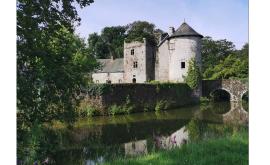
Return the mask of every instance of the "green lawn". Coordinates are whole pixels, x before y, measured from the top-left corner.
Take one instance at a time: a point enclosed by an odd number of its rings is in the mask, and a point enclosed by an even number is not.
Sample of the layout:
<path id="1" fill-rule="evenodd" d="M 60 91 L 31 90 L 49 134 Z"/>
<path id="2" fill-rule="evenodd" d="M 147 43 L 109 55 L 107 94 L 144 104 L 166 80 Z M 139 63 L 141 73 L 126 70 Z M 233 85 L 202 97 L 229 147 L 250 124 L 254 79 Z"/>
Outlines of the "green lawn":
<path id="1" fill-rule="evenodd" d="M 172 150 L 166 151 L 160 151 L 152 153 L 142 156 L 134 158 L 127 158 L 129 159 L 122 158 L 118 158 L 112 162 L 104 163 L 107 165 L 117 165 L 122 164 L 139 165 L 150 164 L 155 165 L 162 164 L 166 164 L 173 165 L 171 164 L 186 165 L 248 165 L 248 132 L 246 131 L 237 133 L 232 136 L 227 136 L 218 138 L 214 138 L 202 141 L 195 143 L 189 143 L 181 148 L 176 148 Z"/>

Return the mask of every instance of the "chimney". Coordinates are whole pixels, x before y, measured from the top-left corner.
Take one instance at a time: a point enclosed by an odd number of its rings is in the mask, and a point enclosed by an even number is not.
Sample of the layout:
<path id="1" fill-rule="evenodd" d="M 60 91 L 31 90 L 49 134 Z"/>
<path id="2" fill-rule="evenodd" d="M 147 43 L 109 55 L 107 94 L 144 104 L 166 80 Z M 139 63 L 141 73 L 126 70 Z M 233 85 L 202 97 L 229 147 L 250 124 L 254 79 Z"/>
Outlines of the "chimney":
<path id="1" fill-rule="evenodd" d="M 169 36 L 171 36 L 175 31 L 174 27 L 169 27 Z"/>

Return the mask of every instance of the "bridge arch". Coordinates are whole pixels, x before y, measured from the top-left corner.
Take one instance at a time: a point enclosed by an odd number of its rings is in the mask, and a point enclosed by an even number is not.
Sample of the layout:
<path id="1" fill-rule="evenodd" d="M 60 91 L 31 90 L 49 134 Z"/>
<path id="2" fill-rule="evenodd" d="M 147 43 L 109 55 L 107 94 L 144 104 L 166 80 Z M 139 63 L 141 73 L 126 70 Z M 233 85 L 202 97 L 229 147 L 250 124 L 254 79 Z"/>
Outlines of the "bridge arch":
<path id="1" fill-rule="evenodd" d="M 228 100 L 229 101 L 231 101 L 232 96 L 233 97 L 231 92 L 229 92 L 231 91 L 226 88 L 221 88 L 223 87 L 219 88 L 215 88 L 210 92 L 209 96 L 212 97 L 216 97 L 214 96 L 216 92 L 221 91 L 227 93 L 228 97 L 229 97 Z"/>
<path id="2" fill-rule="evenodd" d="M 229 94 L 230 92 L 230 101 L 237 101 L 235 102 L 241 101 L 242 97 L 246 92 L 248 89 L 248 82 L 244 82 L 240 80 L 234 80 L 226 79 L 224 80 L 203 80 L 202 83 L 202 96 L 207 97 L 209 97 L 212 92 L 218 89 L 221 89 L 227 91 Z"/>
<path id="3" fill-rule="evenodd" d="M 249 100 L 248 96 L 249 98 L 248 93 L 250 91 L 247 90 L 241 94 L 241 101 L 242 109 L 247 112 L 249 111 Z"/>
<path id="4" fill-rule="evenodd" d="M 247 90 L 243 90 L 241 94 L 241 98 L 242 100 L 245 94 L 248 94 L 249 91 L 246 89 Z"/>

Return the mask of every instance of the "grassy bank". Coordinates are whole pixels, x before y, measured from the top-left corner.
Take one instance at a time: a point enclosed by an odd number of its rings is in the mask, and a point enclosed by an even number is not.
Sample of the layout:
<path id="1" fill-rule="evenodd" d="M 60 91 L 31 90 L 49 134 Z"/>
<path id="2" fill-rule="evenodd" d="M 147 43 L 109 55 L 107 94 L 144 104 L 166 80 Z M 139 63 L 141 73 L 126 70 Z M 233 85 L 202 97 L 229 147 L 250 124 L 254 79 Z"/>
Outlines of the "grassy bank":
<path id="1" fill-rule="evenodd" d="M 159 151 L 155 152 L 142 156 L 134 158 L 129 158 L 127 159 L 123 158 L 119 158 L 111 162 L 104 163 L 107 165 L 114 165 L 125 164 L 138 165 L 151 164 L 155 165 L 160 164 L 170 164 L 193 165 L 244 165 L 248 164 L 248 131 L 242 131 L 234 134 L 230 136 L 221 137 L 217 138 L 211 138 L 198 142 L 192 142 L 185 145 L 181 148 L 176 148 L 172 150 L 166 151 Z"/>

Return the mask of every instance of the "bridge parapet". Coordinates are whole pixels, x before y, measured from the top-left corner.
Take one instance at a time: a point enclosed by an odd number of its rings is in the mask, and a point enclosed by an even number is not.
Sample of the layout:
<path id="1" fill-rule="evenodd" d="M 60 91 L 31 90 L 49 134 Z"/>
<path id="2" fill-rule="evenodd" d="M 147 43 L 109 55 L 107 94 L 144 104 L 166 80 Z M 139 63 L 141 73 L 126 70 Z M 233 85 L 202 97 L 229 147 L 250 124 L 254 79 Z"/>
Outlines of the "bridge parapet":
<path id="1" fill-rule="evenodd" d="M 223 90 L 227 91 L 230 95 L 230 101 L 240 101 L 242 100 L 242 96 L 248 91 L 248 82 L 249 81 L 224 79 L 225 80 L 203 80 L 202 83 L 202 96 L 207 97 L 209 97 L 211 94 L 212 93 L 217 90 Z"/>

